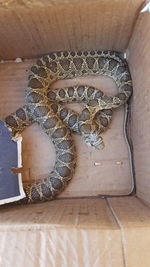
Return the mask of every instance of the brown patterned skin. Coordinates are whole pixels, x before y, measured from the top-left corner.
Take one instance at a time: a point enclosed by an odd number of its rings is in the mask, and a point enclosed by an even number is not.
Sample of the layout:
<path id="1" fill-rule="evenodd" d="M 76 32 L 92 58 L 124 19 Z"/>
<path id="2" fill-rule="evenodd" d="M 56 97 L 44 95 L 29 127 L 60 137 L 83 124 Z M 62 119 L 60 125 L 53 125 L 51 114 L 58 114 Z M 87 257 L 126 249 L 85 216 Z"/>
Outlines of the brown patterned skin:
<path id="1" fill-rule="evenodd" d="M 47 95 L 50 102 L 49 103 L 54 112 L 58 114 L 62 121 L 64 121 L 71 130 L 72 131 L 81 134 L 79 127 L 79 117 L 81 120 L 81 116 L 76 112 L 65 107 L 63 104 L 67 103 L 78 102 L 78 103 L 82 102 L 86 104 L 91 100 L 98 99 L 104 102 L 106 107 L 108 101 L 108 106 L 112 106 L 111 102 L 113 102 L 112 97 L 108 97 L 100 90 L 90 86 L 81 85 L 79 86 L 69 87 L 54 89 L 55 90 L 49 89 Z M 15 112 L 8 116 L 5 120 L 9 126 L 11 126 L 12 135 L 15 136 L 18 132 L 18 134 L 22 132 L 25 128 L 34 122 L 32 115 L 29 111 L 27 105 L 21 107 Z M 107 109 L 105 110 L 101 110 L 95 114 L 95 116 L 93 120 L 95 125 L 97 126 L 97 134 L 103 132 L 110 123 L 112 116 L 112 109 Z M 84 95 L 77 95 L 76 92 L 81 92 L 85 91 Z M 82 113 L 82 118 L 87 113 L 85 109 Z M 68 92 L 73 92 L 70 94 L 68 96 Z M 88 93 L 92 91 L 91 95 Z M 65 93 L 65 98 L 63 97 Z M 30 103 L 30 99 L 29 100 Z"/>
<path id="2" fill-rule="evenodd" d="M 112 109 L 120 106 L 128 100 L 132 93 L 132 83 L 131 78 L 126 61 L 121 58 L 116 52 L 106 51 L 89 51 L 67 52 L 61 52 L 51 53 L 42 57 L 32 66 L 28 86 L 26 93 L 26 105 L 7 117 L 5 120 L 7 126 L 11 129 L 14 136 L 22 131 L 27 126 L 34 122 L 38 122 L 46 134 L 51 138 L 56 150 L 56 160 L 53 172 L 46 178 L 40 181 L 25 186 L 26 198 L 23 200 L 27 203 L 34 203 L 53 199 L 58 194 L 63 190 L 73 176 L 76 162 L 76 157 L 75 148 L 71 134 L 71 130 L 78 132 L 82 135 L 86 143 L 99 148 L 103 143 L 100 133 L 105 130 L 111 121 L 112 113 Z M 112 97 L 108 96 L 95 88 L 86 86 L 80 86 L 56 89 L 52 91 L 50 88 L 51 84 L 60 79 L 68 79 L 87 75 L 105 75 L 111 77 L 116 83 L 118 90 L 117 96 Z M 72 101 L 85 102 L 85 107 L 80 115 L 63 107 L 60 103 L 74 102 Z"/>

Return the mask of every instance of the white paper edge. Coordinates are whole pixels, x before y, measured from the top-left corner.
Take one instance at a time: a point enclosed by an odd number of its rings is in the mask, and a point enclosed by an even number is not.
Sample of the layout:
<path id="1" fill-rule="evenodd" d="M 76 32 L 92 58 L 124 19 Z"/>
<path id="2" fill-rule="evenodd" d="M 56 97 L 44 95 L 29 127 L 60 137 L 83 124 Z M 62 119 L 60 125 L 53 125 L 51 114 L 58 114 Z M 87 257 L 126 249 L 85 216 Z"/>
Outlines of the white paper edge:
<path id="1" fill-rule="evenodd" d="M 22 166 L 22 136 L 19 136 L 16 141 L 17 143 L 18 159 L 18 168 L 21 168 Z M 26 196 L 24 190 L 23 190 L 22 175 L 21 173 L 18 173 L 18 178 L 20 193 L 19 199 L 21 199 L 25 197 Z"/>
<path id="2" fill-rule="evenodd" d="M 0 205 L 1 205 L 13 202 L 17 201 L 23 198 L 25 198 L 21 195 L 13 197 L 12 197 L 0 200 Z"/>
<path id="3" fill-rule="evenodd" d="M 142 10 L 141 9 L 140 13 L 149 12 L 150 12 L 150 1 L 148 0 L 146 4 Z"/>
<path id="4" fill-rule="evenodd" d="M 25 197 L 25 193 L 23 189 L 22 177 L 21 173 L 18 173 L 18 179 L 19 189 L 20 195 L 13 197 L 8 198 L 0 200 L 0 205 L 10 203 L 16 201 L 17 201 L 24 198 Z M 18 168 L 21 168 L 22 166 L 22 136 L 18 136 L 15 140 L 14 138 L 14 141 L 17 142 L 17 146 L 18 158 Z"/>

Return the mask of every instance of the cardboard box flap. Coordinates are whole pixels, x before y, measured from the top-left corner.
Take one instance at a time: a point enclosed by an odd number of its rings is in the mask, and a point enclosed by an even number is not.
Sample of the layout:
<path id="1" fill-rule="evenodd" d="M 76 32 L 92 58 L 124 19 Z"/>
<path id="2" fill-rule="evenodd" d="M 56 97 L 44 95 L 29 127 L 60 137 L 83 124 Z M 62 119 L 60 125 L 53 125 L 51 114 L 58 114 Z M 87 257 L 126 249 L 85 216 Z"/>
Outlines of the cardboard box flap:
<path id="1" fill-rule="evenodd" d="M 150 174 L 149 170 L 150 148 L 150 110 L 150 106 L 149 102 L 150 96 L 150 91 L 149 87 L 150 83 L 150 67 L 149 69 L 150 61 L 149 63 L 150 57 L 150 13 L 147 11 L 141 13 L 137 22 L 128 48 L 129 64 L 133 81 L 133 94 L 131 106 L 131 128 L 132 138 L 134 153 L 134 160 L 136 176 L 137 191 L 137 195 L 148 203 L 150 203 Z"/>
<path id="2" fill-rule="evenodd" d="M 88 0 L 76 1 L 65 0 L 53 1 L 49 0 L 45 1 L 40 0 L 24 1 L 12 1 L 1 1 L 0 16 L 0 34 L 1 38 L 0 47 L 0 59 L 13 59 L 17 57 L 27 58 L 34 57 L 53 51 L 61 50 L 70 50 L 105 49 L 122 51 L 127 48 L 132 32 L 135 21 L 139 12 L 139 8 L 143 0 L 130 1 L 122 0 L 111 1 L 107 0 L 95 1 Z"/>
<path id="3" fill-rule="evenodd" d="M 111 212 L 108 207 L 106 201 L 101 199 L 88 199 L 56 199 L 53 201 L 40 204 L 26 205 L 20 205 L 12 206 L 12 204 L 7 206 L 1 207 L 1 217 L 0 228 L 5 230 L 13 229 L 23 230 L 34 229 L 43 229 L 66 228 L 94 229 L 108 229 L 117 230 L 118 228 L 117 224 L 113 217 Z"/>
<path id="4" fill-rule="evenodd" d="M 122 247 L 124 252 L 124 256 L 125 266 L 134 267 L 132 266 L 141 267 L 146 267 L 150 266 L 150 237 L 150 209 L 141 202 L 138 198 L 133 197 L 127 198 L 119 198 L 109 199 L 109 204 L 113 214 L 120 228 L 121 233 Z"/>

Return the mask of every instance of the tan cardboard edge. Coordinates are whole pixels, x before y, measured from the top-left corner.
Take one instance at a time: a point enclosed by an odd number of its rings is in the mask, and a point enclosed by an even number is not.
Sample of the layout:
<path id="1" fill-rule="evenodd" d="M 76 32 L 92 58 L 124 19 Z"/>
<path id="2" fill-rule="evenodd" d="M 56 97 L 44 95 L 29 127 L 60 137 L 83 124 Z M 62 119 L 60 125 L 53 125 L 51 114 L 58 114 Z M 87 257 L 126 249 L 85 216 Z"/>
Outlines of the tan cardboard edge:
<path id="1" fill-rule="evenodd" d="M 44 0 L 46 1 L 38 0 L 20 0 L 0 0 L 0 8 L 3 9 L 20 8 L 41 8 L 47 6 L 47 7 L 51 6 L 60 5 L 66 5 L 71 4 L 73 3 L 69 0 L 57 0 L 56 2 L 51 0 Z M 84 3 L 84 0 L 74 0 L 73 2 L 77 4 L 78 3 Z M 90 0 L 86 0 L 87 3 L 91 1 Z M 93 0 L 93 2 L 96 2 L 96 0 Z"/>

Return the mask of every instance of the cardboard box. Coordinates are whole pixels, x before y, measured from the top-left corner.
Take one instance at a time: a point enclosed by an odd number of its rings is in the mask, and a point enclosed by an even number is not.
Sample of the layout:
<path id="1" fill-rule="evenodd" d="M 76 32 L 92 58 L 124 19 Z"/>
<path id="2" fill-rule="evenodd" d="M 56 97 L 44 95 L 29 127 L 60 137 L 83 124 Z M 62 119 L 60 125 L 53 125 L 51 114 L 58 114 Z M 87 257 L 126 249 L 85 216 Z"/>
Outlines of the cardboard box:
<path id="1" fill-rule="evenodd" d="M 24 94 L 27 83 L 28 70 L 37 57 L 50 51 L 65 50 L 114 50 L 126 53 L 133 81 L 134 91 L 131 107 L 130 130 L 130 136 L 133 146 L 137 191 L 135 196 L 129 196 L 133 186 L 132 181 L 128 148 L 123 133 L 123 120 L 124 112 L 123 108 L 116 110 L 110 129 L 103 135 L 106 145 L 105 149 L 101 152 L 85 146 L 80 137 L 75 137 L 78 154 L 78 163 L 75 176 L 64 192 L 55 201 L 39 204 L 26 206 L 12 205 L 0 207 L 0 265 L 6 267 L 13 266 L 17 267 L 32 266 L 70 267 L 74 266 L 139 267 L 145 267 L 150 266 L 150 189 L 149 158 L 150 154 L 149 145 L 150 141 L 149 134 L 149 115 L 150 111 L 149 100 L 150 96 L 149 87 L 150 78 L 149 73 L 150 47 L 150 15 L 142 0 L 117 0 L 113 1 L 107 0 L 74 0 L 56 0 L 37 1 L 33 0 L 27 1 L 8 0 L 0 2 L 0 56 L 1 60 L 0 69 L 0 119 L 4 119 L 6 115 L 16 110 L 19 106 L 24 104 L 25 99 Z M 55 151 L 49 140 L 37 125 L 33 125 L 23 132 L 23 165 L 22 174 L 24 182 L 44 177 L 52 168 L 55 161 Z M 101 77 L 95 78 L 90 77 L 75 79 L 71 81 L 60 81 L 54 84 L 55 87 L 73 84 L 87 83 L 98 87 L 106 92 L 115 93 L 116 87 L 111 79 Z M 19 64 L 14 60 L 19 57 L 23 59 Z M 102 199 L 100 195 L 115 196 Z M 75 105 L 74 109 L 80 109 L 79 105 Z M 140 13 L 143 7 L 145 12 Z"/>

